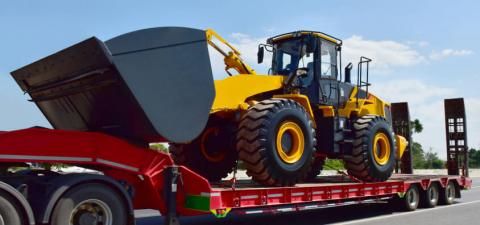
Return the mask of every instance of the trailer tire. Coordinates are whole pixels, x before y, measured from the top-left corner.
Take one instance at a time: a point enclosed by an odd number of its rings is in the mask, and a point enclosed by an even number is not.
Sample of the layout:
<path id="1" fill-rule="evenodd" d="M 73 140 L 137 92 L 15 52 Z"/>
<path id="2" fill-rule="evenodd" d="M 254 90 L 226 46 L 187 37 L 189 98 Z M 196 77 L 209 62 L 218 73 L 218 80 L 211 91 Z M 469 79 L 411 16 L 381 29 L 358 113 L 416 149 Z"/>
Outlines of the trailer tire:
<path id="1" fill-rule="evenodd" d="M 403 197 L 404 198 L 399 198 L 398 202 L 401 210 L 404 211 L 414 211 L 418 208 L 420 200 L 420 195 L 418 187 L 415 185 L 411 185 Z"/>
<path id="2" fill-rule="evenodd" d="M 445 188 L 440 188 L 439 199 L 439 204 L 444 205 L 449 205 L 453 204 L 455 200 L 456 190 L 455 184 L 451 181 L 449 181 Z"/>
<path id="3" fill-rule="evenodd" d="M 50 225 L 63 225 L 67 224 L 80 225 L 94 224 L 92 222 L 98 219 L 98 215 L 102 215 L 101 220 L 96 222 L 106 225 L 127 225 L 128 221 L 128 211 L 125 202 L 119 194 L 113 189 L 106 185 L 97 183 L 87 183 L 74 187 L 63 195 L 56 204 L 51 217 Z"/>
<path id="4" fill-rule="evenodd" d="M 17 204 L 14 198 L 11 197 L 7 194 L 3 192 L 0 192 L 0 225 L 26 225 L 25 216 L 22 216 L 22 210 Z"/>
<path id="5" fill-rule="evenodd" d="M 424 191 L 421 192 L 421 205 L 426 208 L 433 208 L 436 206 L 437 206 L 439 199 L 439 188 L 437 184 L 435 183 L 431 183 L 428 188 Z"/>
<path id="6" fill-rule="evenodd" d="M 387 180 L 392 175 L 395 164 L 395 145 L 392 128 L 391 127 L 385 118 L 374 115 L 367 115 L 361 117 L 354 122 L 354 132 L 355 138 L 353 144 L 352 155 L 344 158 L 346 167 L 349 174 L 363 181 L 372 182 L 379 182 Z"/>
<path id="7" fill-rule="evenodd" d="M 206 178 L 210 181 L 216 182 L 228 176 L 229 173 L 233 171 L 237 160 L 237 153 L 235 150 L 235 126 L 234 126 L 226 121 L 220 121 L 212 120 L 207 126 L 200 136 L 190 143 L 186 144 L 170 144 L 169 149 L 173 159 L 176 164 L 183 165 L 191 169 L 195 172 Z"/>
<path id="8" fill-rule="evenodd" d="M 313 123 L 303 106 L 295 101 L 286 99 L 269 99 L 257 103 L 246 112 L 241 119 L 237 135 L 237 150 L 239 155 L 239 159 L 243 161 L 246 167 L 248 175 L 252 176 L 253 180 L 263 185 L 276 186 L 289 186 L 305 180 L 311 168 L 316 144 L 315 131 L 313 127 Z"/>

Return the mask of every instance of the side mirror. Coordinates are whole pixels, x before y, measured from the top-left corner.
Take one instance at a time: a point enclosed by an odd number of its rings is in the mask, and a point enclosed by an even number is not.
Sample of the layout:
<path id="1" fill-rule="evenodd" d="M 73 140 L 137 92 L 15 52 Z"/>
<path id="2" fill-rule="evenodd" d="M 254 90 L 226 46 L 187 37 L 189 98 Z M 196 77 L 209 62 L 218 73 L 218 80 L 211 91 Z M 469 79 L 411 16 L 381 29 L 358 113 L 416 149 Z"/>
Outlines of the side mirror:
<path id="1" fill-rule="evenodd" d="M 351 83 L 351 71 L 353 67 L 353 64 L 350 62 L 345 68 L 345 83 Z"/>
<path id="2" fill-rule="evenodd" d="M 261 64 L 263 62 L 264 56 L 264 50 L 265 50 L 263 46 L 259 46 L 257 54 L 257 58 L 258 64 Z"/>

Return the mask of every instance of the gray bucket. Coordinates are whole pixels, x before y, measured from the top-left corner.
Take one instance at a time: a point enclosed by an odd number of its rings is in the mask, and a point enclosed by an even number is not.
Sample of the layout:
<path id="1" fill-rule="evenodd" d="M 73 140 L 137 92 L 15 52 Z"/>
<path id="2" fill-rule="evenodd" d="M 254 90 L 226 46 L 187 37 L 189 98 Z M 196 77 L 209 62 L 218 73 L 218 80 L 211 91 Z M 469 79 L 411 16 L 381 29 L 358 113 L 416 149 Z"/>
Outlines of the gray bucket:
<path id="1" fill-rule="evenodd" d="M 212 72 L 208 51 L 205 31 L 196 29 L 175 27 L 162 27 L 135 31 L 103 42 L 93 37 L 17 70 L 11 73 L 24 92 L 28 93 L 55 129 L 103 132 L 140 142 L 167 141 L 181 143 L 190 141 L 199 135 L 206 125 L 215 94 Z"/>

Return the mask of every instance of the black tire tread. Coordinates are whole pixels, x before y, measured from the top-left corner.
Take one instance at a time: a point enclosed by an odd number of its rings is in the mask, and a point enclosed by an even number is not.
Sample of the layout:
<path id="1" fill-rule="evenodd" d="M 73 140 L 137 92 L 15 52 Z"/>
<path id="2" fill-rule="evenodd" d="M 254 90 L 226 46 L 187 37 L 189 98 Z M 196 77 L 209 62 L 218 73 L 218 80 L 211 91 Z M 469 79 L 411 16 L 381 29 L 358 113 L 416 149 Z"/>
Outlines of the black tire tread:
<path id="1" fill-rule="evenodd" d="M 239 128 L 237 134 L 237 142 L 236 146 L 240 160 L 244 161 L 247 173 L 253 180 L 261 184 L 266 185 L 288 186 L 305 180 L 307 176 L 308 170 L 302 171 L 300 172 L 295 180 L 286 180 L 276 174 L 272 173 L 269 168 L 269 162 L 264 145 L 266 141 L 265 132 L 270 125 L 270 120 L 277 110 L 286 107 L 295 108 L 293 109 L 301 110 L 306 117 L 309 118 L 303 106 L 292 100 L 284 99 L 268 99 L 259 102 L 250 108 L 242 118 L 239 124 Z M 308 118 L 310 128 L 314 138 L 313 142 L 316 146 L 315 132 L 312 121 Z"/>
<path id="2" fill-rule="evenodd" d="M 361 117 L 355 121 L 353 125 L 354 131 L 354 138 L 353 144 L 352 155 L 344 158 L 345 164 L 348 174 L 349 174 L 363 181 L 372 182 L 386 181 L 392 175 L 393 171 L 393 166 L 388 173 L 384 174 L 381 176 L 372 176 L 371 171 L 370 165 L 371 163 L 367 151 L 369 151 L 368 146 L 367 148 L 369 139 L 368 136 L 371 132 L 371 128 L 378 122 L 387 122 L 384 118 L 379 116 L 373 115 L 367 115 Z M 392 153 L 396 152 L 395 151 L 395 147 L 392 142 Z"/>

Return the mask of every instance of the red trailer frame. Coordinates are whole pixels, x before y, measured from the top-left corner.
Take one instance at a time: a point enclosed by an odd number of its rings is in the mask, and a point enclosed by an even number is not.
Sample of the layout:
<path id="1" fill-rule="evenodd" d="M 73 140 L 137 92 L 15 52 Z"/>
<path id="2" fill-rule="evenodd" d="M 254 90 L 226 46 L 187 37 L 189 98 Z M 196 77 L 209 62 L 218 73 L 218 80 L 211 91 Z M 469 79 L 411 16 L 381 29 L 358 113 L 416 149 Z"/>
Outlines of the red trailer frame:
<path id="1" fill-rule="evenodd" d="M 133 199 L 134 209 L 156 209 L 166 216 L 167 224 L 178 224 L 177 215 L 188 216 L 214 213 L 217 217 L 225 217 L 230 211 L 241 214 L 286 212 L 337 206 L 381 199 L 387 199 L 399 195 L 403 195 L 411 185 L 416 185 L 424 191 L 431 183 L 437 183 L 443 188 L 451 181 L 455 183 L 457 190 L 471 188 L 472 179 L 462 176 L 432 176 L 410 175 L 396 175 L 386 182 L 364 183 L 352 180 L 344 176 L 320 177 L 316 182 L 300 184 L 290 187 L 261 187 L 249 181 L 238 181 L 235 186 L 223 184 L 212 185 L 204 178 L 185 167 L 174 165 L 173 161 L 168 154 L 136 146 L 124 140 L 101 133 L 72 131 L 54 130 L 42 128 L 31 128 L 27 129 L 0 133 L 0 162 L 31 162 L 64 163 L 77 165 L 102 171 L 105 175 L 128 184 L 136 190 Z"/>

